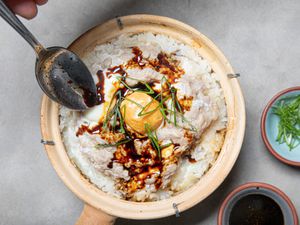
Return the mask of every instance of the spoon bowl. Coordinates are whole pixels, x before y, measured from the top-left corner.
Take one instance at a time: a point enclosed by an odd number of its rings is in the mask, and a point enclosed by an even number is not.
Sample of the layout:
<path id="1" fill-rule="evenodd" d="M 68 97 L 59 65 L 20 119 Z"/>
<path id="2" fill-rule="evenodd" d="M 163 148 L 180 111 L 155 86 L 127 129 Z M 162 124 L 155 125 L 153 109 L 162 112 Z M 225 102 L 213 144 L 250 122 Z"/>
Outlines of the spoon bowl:
<path id="1" fill-rule="evenodd" d="M 37 55 L 36 68 L 36 77 L 39 84 L 42 89 L 49 98 L 73 110 L 85 110 L 95 105 L 97 101 L 97 90 L 93 79 L 88 69 L 76 54 L 62 47 L 56 47 L 44 48 L 24 25 L 5 4 L 2 0 L 0 0 L 0 16 L 14 28 L 31 46 L 35 51 Z"/>
<path id="2" fill-rule="evenodd" d="M 96 87 L 93 79 L 88 69 L 76 54 L 66 49 L 59 47 L 51 47 L 46 49 L 41 50 L 37 59 L 35 72 L 38 83 L 44 92 L 53 100 L 69 108 L 76 110 L 84 110 L 96 104 Z"/>

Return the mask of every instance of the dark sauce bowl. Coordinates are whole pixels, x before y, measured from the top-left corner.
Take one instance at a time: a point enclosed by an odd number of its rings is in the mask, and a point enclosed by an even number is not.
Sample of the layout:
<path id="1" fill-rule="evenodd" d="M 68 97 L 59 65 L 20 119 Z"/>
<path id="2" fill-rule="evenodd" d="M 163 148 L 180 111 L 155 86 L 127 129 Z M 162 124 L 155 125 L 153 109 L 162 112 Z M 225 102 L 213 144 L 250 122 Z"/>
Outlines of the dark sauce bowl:
<path id="1" fill-rule="evenodd" d="M 289 225 L 299 225 L 297 213 L 293 204 L 289 198 L 279 189 L 269 184 L 252 182 L 254 183 L 247 183 L 238 187 L 229 194 L 223 202 L 219 210 L 218 217 L 218 225 Z"/>

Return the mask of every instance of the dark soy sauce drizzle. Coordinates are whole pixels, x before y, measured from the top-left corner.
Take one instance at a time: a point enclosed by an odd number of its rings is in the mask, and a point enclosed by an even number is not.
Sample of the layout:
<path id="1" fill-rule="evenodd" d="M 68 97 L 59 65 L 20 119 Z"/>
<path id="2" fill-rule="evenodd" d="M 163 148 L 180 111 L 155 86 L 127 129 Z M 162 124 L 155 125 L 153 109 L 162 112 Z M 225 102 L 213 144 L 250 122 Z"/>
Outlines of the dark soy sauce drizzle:
<path id="1" fill-rule="evenodd" d="M 284 225 L 284 219 L 282 211 L 279 205 L 272 199 L 264 195 L 260 194 L 251 194 L 246 196 L 239 200 L 237 202 L 233 207 L 229 219 L 229 225 Z"/>
<path id="2" fill-rule="evenodd" d="M 80 88 L 83 92 L 83 96 L 82 94 L 84 102 L 87 105 L 85 106 L 91 107 L 95 106 L 97 103 L 97 99 L 95 97 L 94 93 L 85 88 L 80 86 Z M 69 84 L 72 84 L 72 80 L 71 82 L 69 81 L 68 81 Z"/>
<path id="3" fill-rule="evenodd" d="M 100 104 L 104 102 L 104 94 L 105 96 L 104 89 L 104 84 L 105 80 L 104 75 L 102 70 L 99 70 L 96 75 L 97 75 L 98 79 L 98 83 L 96 84 L 97 90 L 97 104 Z"/>

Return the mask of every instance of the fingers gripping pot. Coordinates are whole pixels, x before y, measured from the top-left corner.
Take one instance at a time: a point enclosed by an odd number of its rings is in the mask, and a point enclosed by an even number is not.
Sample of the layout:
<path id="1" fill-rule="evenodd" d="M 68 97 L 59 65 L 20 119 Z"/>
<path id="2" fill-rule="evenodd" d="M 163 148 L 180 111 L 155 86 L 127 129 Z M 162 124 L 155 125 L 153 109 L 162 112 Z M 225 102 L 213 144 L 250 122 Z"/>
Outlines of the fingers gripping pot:
<path id="1" fill-rule="evenodd" d="M 164 34 L 180 41 L 194 47 L 203 57 L 209 61 L 214 71 L 221 75 L 220 83 L 224 92 L 227 110 L 228 119 L 227 130 L 223 146 L 215 163 L 201 179 L 201 181 L 197 183 L 187 190 L 171 198 L 155 202 L 132 202 L 115 198 L 108 195 L 97 188 L 86 179 L 76 168 L 69 159 L 62 140 L 59 128 L 59 111 L 58 104 L 52 101 L 46 96 L 43 97 L 41 109 L 41 129 L 46 151 L 51 162 L 57 173 L 67 186 L 86 204 L 77 224 L 113 224 L 116 217 L 120 217 L 132 219 L 151 219 L 164 217 L 178 213 L 188 209 L 200 202 L 213 192 L 222 182 L 231 170 L 239 154 L 244 135 L 245 127 L 245 109 L 243 97 L 239 84 L 229 63 L 218 48 L 207 38 L 196 30 L 189 26 L 176 20 L 164 17 L 149 15 L 131 15 L 111 20 L 88 31 L 72 43 L 69 49 L 73 51 L 82 57 L 87 51 L 91 51 L 95 45 L 104 43 L 123 34 L 130 33 L 139 33 L 144 31 Z"/>

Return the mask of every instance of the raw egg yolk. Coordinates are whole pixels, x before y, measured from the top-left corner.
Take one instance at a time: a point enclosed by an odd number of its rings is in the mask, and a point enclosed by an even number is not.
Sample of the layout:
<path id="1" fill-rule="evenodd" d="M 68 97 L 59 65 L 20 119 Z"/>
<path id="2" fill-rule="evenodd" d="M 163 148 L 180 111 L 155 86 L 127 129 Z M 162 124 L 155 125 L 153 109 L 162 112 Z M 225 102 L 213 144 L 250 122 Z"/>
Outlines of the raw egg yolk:
<path id="1" fill-rule="evenodd" d="M 162 124 L 163 117 L 159 109 L 159 102 L 154 99 L 150 96 L 142 92 L 134 92 L 126 97 L 121 104 L 121 112 L 123 117 L 126 124 L 135 131 L 141 134 L 146 134 L 145 126 L 147 123 L 152 130 L 156 129 Z"/>

